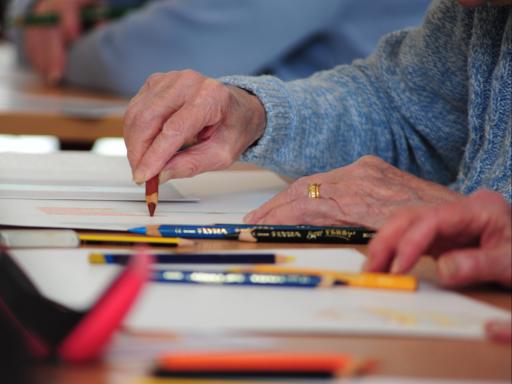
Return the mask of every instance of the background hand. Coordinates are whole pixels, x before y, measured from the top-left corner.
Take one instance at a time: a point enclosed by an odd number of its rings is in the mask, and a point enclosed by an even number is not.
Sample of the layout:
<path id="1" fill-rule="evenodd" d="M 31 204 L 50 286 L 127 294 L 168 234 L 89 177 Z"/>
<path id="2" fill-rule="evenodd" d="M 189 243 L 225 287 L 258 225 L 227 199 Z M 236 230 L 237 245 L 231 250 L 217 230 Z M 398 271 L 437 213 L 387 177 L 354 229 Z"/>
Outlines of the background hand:
<path id="1" fill-rule="evenodd" d="M 41 14 L 54 13 L 60 16 L 60 24 L 56 26 L 27 27 L 25 38 L 25 50 L 28 58 L 31 64 L 42 77 L 51 84 L 55 84 L 62 80 L 64 74 L 66 63 L 66 54 L 68 46 L 79 37 L 81 33 L 80 10 L 85 6 L 97 3 L 97 0 L 39 0 L 32 9 L 33 14 Z"/>
<path id="2" fill-rule="evenodd" d="M 450 286 L 458 286 L 481 282 L 497 282 L 510 287 L 512 283 L 512 240 L 511 207 L 499 193 L 482 190 L 469 197 L 460 198 L 456 201 L 434 207 L 417 207 L 400 212 L 386 224 L 369 245 L 369 258 L 365 267 L 366 271 L 389 271 L 396 273 L 404 273 L 410 270 L 421 256 L 426 254 L 431 255 L 438 260 L 438 272 L 441 283 Z"/>
<path id="3" fill-rule="evenodd" d="M 232 163 L 253 143 L 262 135 L 265 125 L 265 112 L 262 105 L 256 97 L 239 88 L 228 86 L 189 70 L 152 75 L 130 103 L 124 119 L 124 136 L 129 160 L 135 182 L 142 183 L 160 172 L 160 183 L 172 178 L 190 177 L 202 172 L 224 168 Z M 179 152 L 183 145 L 191 142 L 196 143 Z"/>
<path id="4" fill-rule="evenodd" d="M 286 191 L 282 192 L 245 217 L 245 222 L 253 224 L 287 224 L 332 225 L 355 225 L 373 228 L 379 228 L 396 209 L 405 205 L 424 203 L 435 203 L 454 199 L 459 195 L 442 186 L 430 182 L 401 171 L 378 158 L 373 156 L 365 156 L 351 165 L 328 172 L 305 177 L 294 182 Z M 308 185 L 313 183 L 320 184 L 320 199 L 308 198 Z"/>

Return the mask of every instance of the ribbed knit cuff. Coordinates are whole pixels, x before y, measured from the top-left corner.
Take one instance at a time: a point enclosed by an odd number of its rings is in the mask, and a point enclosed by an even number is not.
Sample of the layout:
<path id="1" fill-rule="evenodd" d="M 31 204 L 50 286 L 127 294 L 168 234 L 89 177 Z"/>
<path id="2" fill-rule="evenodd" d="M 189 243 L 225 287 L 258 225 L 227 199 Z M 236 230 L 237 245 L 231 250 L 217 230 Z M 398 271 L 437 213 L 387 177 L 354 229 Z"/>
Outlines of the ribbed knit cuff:
<path id="1" fill-rule="evenodd" d="M 284 82 L 274 77 L 270 76 L 249 77 L 247 76 L 229 76 L 218 79 L 225 84 L 236 86 L 250 92 L 258 97 L 263 104 L 266 114 L 266 127 L 263 136 L 241 156 L 240 160 L 253 163 L 267 167 L 273 163 L 272 150 L 273 146 L 272 141 L 279 141 L 279 137 L 285 134 L 286 130 L 290 129 L 295 122 L 292 104 Z"/>

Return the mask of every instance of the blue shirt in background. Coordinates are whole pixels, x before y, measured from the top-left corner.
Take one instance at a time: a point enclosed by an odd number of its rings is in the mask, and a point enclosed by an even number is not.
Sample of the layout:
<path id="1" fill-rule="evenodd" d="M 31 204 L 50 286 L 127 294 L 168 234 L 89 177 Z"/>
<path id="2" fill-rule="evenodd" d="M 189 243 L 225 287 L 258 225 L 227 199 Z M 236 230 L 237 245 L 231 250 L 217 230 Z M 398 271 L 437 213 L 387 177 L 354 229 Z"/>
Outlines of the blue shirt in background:
<path id="1" fill-rule="evenodd" d="M 133 96 L 151 73 L 190 68 L 209 76 L 216 77 L 231 74 L 272 74 L 284 80 L 306 77 L 312 73 L 366 56 L 374 50 L 380 37 L 392 31 L 406 27 L 420 25 L 430 0 L 151 0 L 109 0 L 113 4 L 134 4 L 142 7 L 125 17 L 94 29 L 75 42 L 70 49 L 65 79 L 69 84 Z M 15 0 L 10 8 L 12 16 L 25 12 L 32 0 Z M 18 31 L 17 39 L 20 44 L 22 31 Z"/>

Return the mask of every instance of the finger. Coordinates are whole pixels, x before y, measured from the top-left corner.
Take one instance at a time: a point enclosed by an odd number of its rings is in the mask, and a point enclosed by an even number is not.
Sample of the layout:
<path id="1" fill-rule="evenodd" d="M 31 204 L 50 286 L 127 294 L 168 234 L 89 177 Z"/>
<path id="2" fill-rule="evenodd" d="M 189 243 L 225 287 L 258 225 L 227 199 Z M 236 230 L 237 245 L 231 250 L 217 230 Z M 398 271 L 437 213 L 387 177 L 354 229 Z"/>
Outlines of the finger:
<path id="1" fill-rule="evenodd" d="M 57 50 L 55 46 L 59 44 L 59 35 L 58 28 L 48 28 L 42 33 L 40 43 L 45 45 L 39 51 L 40 60 L 41 66 L 41 75 L 47 82 L 52 83 L 50 76 L 52 57 L 53 52 Z M 55 73 L 54 76 L 58 76 Z"/>
<path id="2" fill-rule="evenodd" d="M 396 214 L 378 231 L 376 236 L 372 240 L 369 245 L 368 258 L 364 266 L 364 270 L 368 272 L 383 272 L 388 271 L 392 260 L 395 255 L 397 247 L 403 235 L 413 223 L 421 218 L 425 211 L 423 207 L 415 207 L 400 211 Z"/>
<path id="3" fill-rule="evenodd" d="M 460 247 L 477 246 L 479 238 L 488 222 L 490 216 L 487 211 L 482 216 L 480 206 L 473 203 L 469 197 L 453 203 L 445 204 L 434 208 L 426 207 L 421 216 L 416 219 L 415 223 L 411 223 L 401 235 L 396 238 L 395 257 L 391 267 L 391 273 L 404 273 L 411 269 L 420 256 L 427 253 L 436 256 L 449 250 Z"/>
<path id="4" fill-rule="evenodd" d="M 49 83 L 54 85 L 58 83 L 62 80 L 64 74 L 66 49 L 63 42 L 62 37 L 57 29 L 48 32 L 48 44 L 46 49 L 45 62 L 45 72 L 46 78 Z"/>
<path id="5" fill-rule="evenodd" d="M 61 33 L 62 33 L 64 42 L 68 45 L 77 39 L 81 34 L 81 11 L 84 6 L 96 3 L 98 1 L 88 0 L 81 0 L 79 1 L 66 1 L 62 2 L 62 6 L 60 7 L 61 27 Z"/>
<path id="6" fill-rule="evenodd" d="M 41 33 L 44 33 L 40 29 L 30 28 L 26 32 L 25 51 L 28 59 L 30 63 L 39 75 L 43 76 L 44 73 L 43 68 L 43 58 L 41 50 L 42 45 L 41 42 Z"/>
<path id="7" fill-rule="evenodd" d="M 439 214 L 438 210 L 433 208 L 426 208 L 426 211 L 422 211 L 413 222 L 411 222 L 402 234 L 397 240 L 395 256 L 390 269 L 391 273 L 399 274 L 408 272 L 412 268 L 419 258 L 427 252 L 439 234 L 438 231 L 440 223 Z"/>
<path id="8" fill-rule="evenodd" d="M 60 31 L 62 35 L 62 39 L 66 45 L 70 44 L 78 38 L 79 38 L 82 32 L 82 26 L 81 15 L 82 9 L 86 6 L 99 3 L 99 0 L 77 0 L 73 1 L 62 1 L 57 4 L 52 4 L 50 3 L 48 7 L 54 7 L 49 11 L 58 12 L 60 19 Z"/>
<path id="9" fill-rule="evenodd" d="M 208 114 L 202 108 L 194 106 L 184 106 L 169 118 L 163 127 L 161 131 L 155 138 L 143 156 L 139 164 L 134 171 L 134 180 L 139 183 L 147 180 L 160 172 L 172 156 L 182 147 L 185 142 L 199 133 L 204 126 L 211 125 Z M 219 122 L 213 122 L 214 124 Z"/>
<path id="10" fill-rule="evenodd" d="M 451 203 L 445 204 L 438 208 L 438 233 L 445 238 L 453 240 L 450 243 L 457 247 L 465 243 L 469 245 L 477 239 L 478 239 L 495 216 L 501 213 L 502 207 L 497 203 L 496 196 L 492 193 L 489 195 L 486 190 L 474 194 Z M 482 205 L 487 208 L 482 210 Z"/>
<path id="11" fill-rule="evenodd" d="M 510 343 L 512 340 L 512 324 L 511 320 L 506 321 L 500 320 L 491 320 L 486 323 L 485 328 L 486 333 L 488 338 L 494 341 L 502 343 Z"/>
<path id="12" fill-rule="evenodd" d="M 203 142 L 192 146 L 183 151 L 178 152 L 164 167 L 160 174 L 160 184 L 171 179 L 191 177 L 201 173 L 226 168 L 235 161 L 235 155 L 231 154 L 232 149 L 225 141 L 217 140 L 208 140 L 207 142 Z"/>
<path id="13" fill-rule="evenodd" d="M 332 225 L 339 224 L 336 213 L 337 209 L 337 205 L 332 199 L 322 199 L 300 198 L 284 204 L 275 208 L 267 213 L 257 224 L 268 225 L 300 225 L 298 224 L 319 226 L 326 225 Z"/>
<path id="14" fill-rule="evenodd" d="M 441 283 L 447 286 L 460 286 L 482 282 L 497 282 L 505 284 L 509 284 L 510 275 L 507 276 L 507 268 L 510 268 L 510 259 L 507 266 L 507 261 L 510 257 L 506 249 L 503 256 L 499 254 L 500 250 L 488 250 L 477 248 L 467 248 L 469 249 L 455 250 L 441 255 L 438 261 L 438 272 Z"/>
<path id="15" fill-rule="evenodd" d="M 182 77 L 177 72 L 168 74 L 156 73 L 150 76 L 135 97 L 131 100 L 124 117 L 124 138 L 127 149 L 128 160 L 133 171 L 137 168 L 143 156 L 147 151 L 155 138 L 160 132 L 165 122 L 178 110 L 184 105 L 185 101 L 189 99 L 195 88 L 190 82 L 181 80 Z"/>
<path id="16" fill-rule="evenodd" d="M 320 184 L 320 190 L 321 198 L 323 198 L 325 191 L 325 185 L 322 185 L 320 175 L 316 175 L 314 176 L 301 178 L 296 181 L 285 190 L 279 193 L 261 206 L 244 217 L 244 222 L 251 224 L 259 223 L 262 219 L 264 217 L 275 208 L 282 206 L 295 200 L 304 198 L 304 197 L 308 198 L 308 186 L 313 183 Z"/>

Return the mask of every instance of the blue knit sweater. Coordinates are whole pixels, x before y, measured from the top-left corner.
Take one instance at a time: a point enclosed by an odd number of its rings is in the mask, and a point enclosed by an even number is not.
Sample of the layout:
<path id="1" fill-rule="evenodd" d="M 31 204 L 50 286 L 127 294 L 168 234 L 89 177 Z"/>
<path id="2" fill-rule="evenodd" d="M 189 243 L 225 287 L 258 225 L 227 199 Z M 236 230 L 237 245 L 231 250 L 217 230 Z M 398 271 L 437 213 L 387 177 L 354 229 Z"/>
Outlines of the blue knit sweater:
<path id="1" fill-rule="evenodd" d="M 251 91 L 261 99 L 267 114 L 267 125 L 263 137 L 243 155 L 242 159 L 293 177 L 322 172 L 346 165 L 367 154 L 373 154 L 410 173 L 446 185 L 466 195 L 483 186 L 500 192 L 511 201 L 512 65 L 512 6 L 498 7 L 484 6 L 472 9 L 463 8 L 454 0 L 440 0 L 433 3 L 421 28 L 393 33 L 383 38 L 377 51 L 369 58 L 316 74 L 310 78 L 286 83 L 274 77 L 228 77 L 221 80 Z"/>

